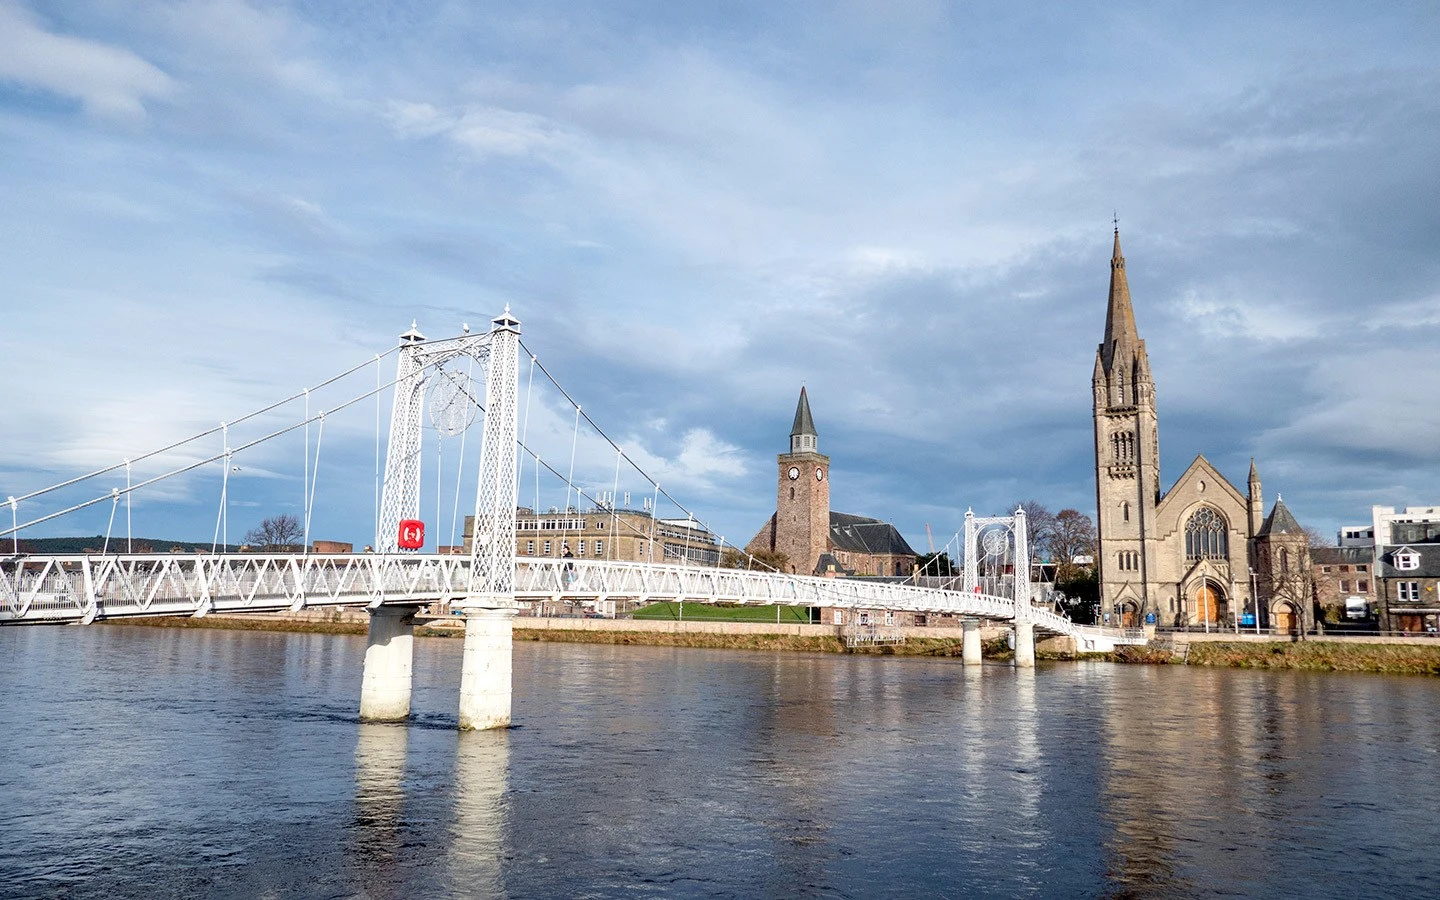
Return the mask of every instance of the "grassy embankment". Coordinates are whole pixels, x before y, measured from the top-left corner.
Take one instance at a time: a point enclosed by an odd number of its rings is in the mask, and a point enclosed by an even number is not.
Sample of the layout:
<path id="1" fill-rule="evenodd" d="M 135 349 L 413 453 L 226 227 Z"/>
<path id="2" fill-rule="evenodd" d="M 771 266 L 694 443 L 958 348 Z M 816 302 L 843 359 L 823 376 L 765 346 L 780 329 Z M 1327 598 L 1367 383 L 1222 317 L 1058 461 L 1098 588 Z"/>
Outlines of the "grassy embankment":
<path id="1" fill-rule="evenodd" d="M 1440 646 L 1412 645 L 1366 644 L 1332 641 L 1304 641 L 1300 642 L 1252 643 L 1199 642 L 1191 644 L 1184 660 L 1178 659 L 1168 651 L 1145 647 L 1119 647 L 1113 656 L 1116 662 L 1142 663 L 1184 663 L 1189 665 L 1246 668 L 1440 675 Z"/>

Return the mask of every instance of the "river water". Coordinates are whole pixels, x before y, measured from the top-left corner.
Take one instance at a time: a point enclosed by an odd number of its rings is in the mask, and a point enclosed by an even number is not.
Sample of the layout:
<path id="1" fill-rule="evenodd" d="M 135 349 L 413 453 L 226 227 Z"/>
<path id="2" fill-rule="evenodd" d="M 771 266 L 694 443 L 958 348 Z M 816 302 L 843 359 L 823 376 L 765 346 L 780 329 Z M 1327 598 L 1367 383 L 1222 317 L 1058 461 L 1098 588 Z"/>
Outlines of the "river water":
<path id="1" fill-rule="evenodd" d="M 139 897 L 874 897 L 878 896 L 1073 897 L 1440 897 L 1440 683 L 1437 679 L 1060 663 L 1021 673 L 997 664 L 973 672 L 950 660 L 523 643 L 515 645 L 515 725 L 510 731 L 459 734 L 455 729 L 461 642 L 416 640 L 414 720 L 407 725 L 361 725 L 356 719 L 363 637 L 93 626 L 0 629 L 0 895 Z"/>

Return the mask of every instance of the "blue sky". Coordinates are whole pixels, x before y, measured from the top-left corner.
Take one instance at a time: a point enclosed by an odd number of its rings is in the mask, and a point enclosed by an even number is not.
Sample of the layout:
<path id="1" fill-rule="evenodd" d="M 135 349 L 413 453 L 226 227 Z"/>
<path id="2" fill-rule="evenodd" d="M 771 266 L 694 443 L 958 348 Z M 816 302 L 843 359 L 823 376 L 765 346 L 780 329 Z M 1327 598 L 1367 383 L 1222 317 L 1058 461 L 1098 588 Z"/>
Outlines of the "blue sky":
<path id="1" fill-rule="evenodd" d="M 992 514 L 1022 498 L 1094 512 L 1089 376 L 1104 319 L 1112 211 L 1118 211 L 1138 320 L 1155 372 L 1165 484 L 1202 452 L 1238 485 L 1256 456 L 1270 505 L 1278 490 L 1301 522 L 1327 531 L 1369 518 L 1369 505 L 1435 503 L 1440 482 L 1440 8 L 1426 3 L 794 3 L 711 6 L 664 3 L 0 2 L 0 283 L 8 389 L 0 441 L 0 496 L 18 495 L 227 421 L 385 351 L 413 319 L 432 338 L 482 325 L 511 303 L 530 346 L 591 414 L 688 506 L 729 539 L 743 544 L 773 508 L 775 470 L 802 382 L 808 385 L 823 451 L 831 455 L 833 508 L 891 520 L 922 550 L 927 522 L 943 544 L 969 507 Z M 311 536 L 368 542 L 373 520 L 374 406 L 326 421 Z M 295 435 L 239 458 L 228 489 L 230 537 L 270 514 L 302 510 L 305 446 Z M 218 517 L 219 465 L 135 497 L 134 532 L 162 538 L 210 538 Z M 570 457 L 572 415 L 537 390 L 530 401 L 531 443 L 562 470 Z M 596 490 L 614 485 L 614 453 L 587 436 L 577 447 L 577 480 Z M 440 443 L 439 532 L 449 534 L 459 441 Z M 75 520 L 36 528 L 35 535 L 105 531 L 109 503 Z M 82 498 L 72 492 L 24 505 L 21 519 Z M 563 504 L 563 487 L 541 484 L 541 506 Z M 649 488 L 622 472 L 620 490 L 639 496 Z"/>

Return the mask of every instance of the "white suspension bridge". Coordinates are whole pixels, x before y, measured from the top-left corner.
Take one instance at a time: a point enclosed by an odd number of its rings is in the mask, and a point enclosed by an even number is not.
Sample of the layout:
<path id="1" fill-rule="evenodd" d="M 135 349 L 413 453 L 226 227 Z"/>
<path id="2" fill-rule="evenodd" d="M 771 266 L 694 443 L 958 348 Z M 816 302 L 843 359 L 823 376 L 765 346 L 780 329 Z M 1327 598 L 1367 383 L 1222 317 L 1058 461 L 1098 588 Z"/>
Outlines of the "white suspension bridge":
<path id="1" fill-rule="evenodd" d="M 511 722 L 511 620 L 523 603 L 557 599 L 661 601 L 777 605 L 957 615 L 964 618 L 963 660 L 980 663 L 979 621 L 1006 622 L 1013 628 L 1016 666 L 1034 666 L 1034 632 L 1071 636 L 1080 650 L 1099 651 L 1136 640 L 1120 630 L 1078 625 L 1033 600 L 1025 564 L 1013 566 L 1022 577 L 981 576 L 980 559 L 1003 546 L 1016 562 L 1029 559 L 1024 511 L 1001 517 L 964 516 L 964 568 L 959 590 L 861 579 L 815 577 L 770 571 L 636 561 L 516 556 L 519 475 L 522 451 L 537 473 L 546 468 L 579 497 L 588 497 L 574 482 L 574 448 L 569 475 L 562 475 L 527 446 L 519 432 L 520 324 L 506 309 L 487 332 L 428 342 L 413 328 L 400 338 L 396 379 L 335 407 L 312 414 L 307 389 L 305 417 L 238 447 L 229 446 L 230 429 L 253 414 L 197 436 L 221 435 L 223 450 L 134 484 L 133 464 L 173 449 L 178 444 L 9 500 L 11 527 L 0 530 L 0 551 L 9 537 L 13 553 L 0 557 L 0 624 L 81 623 L 131 617 L 277 611 L 364 604 L 371 614 L 359 713 L 366 720 L 403 720 L 409 716 L 413 626 L 419 607 L 443 602 L 464 616 L 465 628 L 459 722 L 462 729 L 502 727 Z M 21 531 L 110 501 L 111 531 L 120 502 L 141 489 L 216 464 L 223 468 L 214 553 L 134 553 L 107 533 L 102 552 L 69 556 L 18 553 Z M 384 473 L 377 499 L 375 552 L 334 554 L 307 551 L 315 496 L 320 439 L 311 457 L 308 430 L 313 423 L 323 439 L 326 416 L 394 387 Z M 304 551 L 285 553 L 225 552 L 228 483 L 236 454 L 304 427 L 306 433 Z M 420 553 L 421 448 L 427 389 L 432 422 L 448 421 L 448 433 L 462 432 L 477 411 L 484 411 L 472 535 L 464 554 Z M 117 473 L 123 468 L 127 485 L 21 522 L 18 509 L 56 490 Z M 446 365 L 462 360 L 480 364 L 485 370 L 484 402 L 470 394 L 470 380 Z M 578 427 L 582 417 L 604 436 L 564 388 Z M 663 494 L 693 519 L 693 514 L 645 475 L 657 499 Z M 616 483 L 624 452 L 606 437 L 616 452 Z M 531 354 L 531 383 L 539 361 Z"/>

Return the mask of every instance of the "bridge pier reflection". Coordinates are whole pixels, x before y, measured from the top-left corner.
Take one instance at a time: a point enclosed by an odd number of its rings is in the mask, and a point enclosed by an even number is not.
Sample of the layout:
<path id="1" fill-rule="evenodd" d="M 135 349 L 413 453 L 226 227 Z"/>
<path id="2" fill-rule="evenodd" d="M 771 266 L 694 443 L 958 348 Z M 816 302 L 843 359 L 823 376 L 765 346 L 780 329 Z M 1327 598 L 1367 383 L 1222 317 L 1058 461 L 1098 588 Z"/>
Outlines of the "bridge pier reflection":
<path id="1" fill-rule="evenodd" d="M 505 728 L 511 724 L 513 638 L 513 617 L 519 612 L 516 606 L 499 608 L 463 607 L 466 622 L 462 662 L 459 715 L 459 726 L 462 731 Z"/>
<path id="2" fill-rule="evenodd" d="M 380 722 L 405 721 L 410 715 L 414 634 L 414 621 L 419 606 L 383 606 L 371 609 L 364 665 L 360 705 L 361 721 Z"/>

